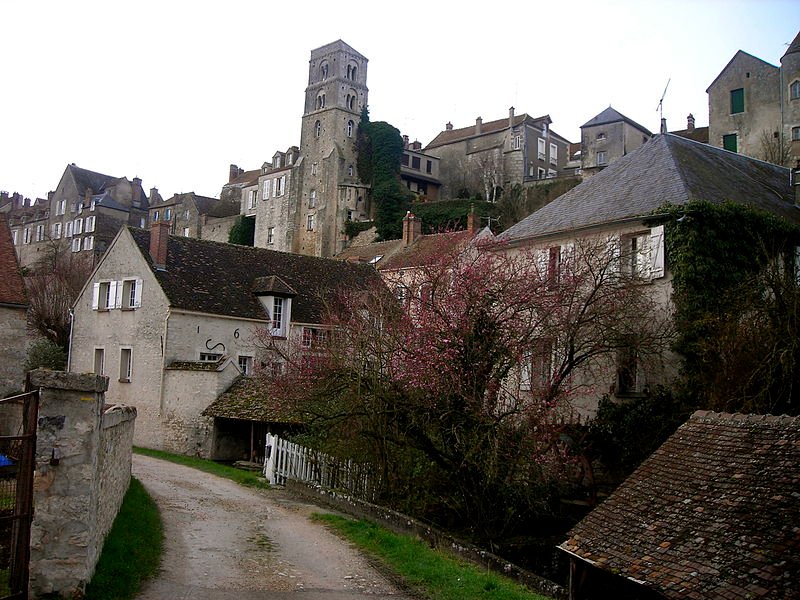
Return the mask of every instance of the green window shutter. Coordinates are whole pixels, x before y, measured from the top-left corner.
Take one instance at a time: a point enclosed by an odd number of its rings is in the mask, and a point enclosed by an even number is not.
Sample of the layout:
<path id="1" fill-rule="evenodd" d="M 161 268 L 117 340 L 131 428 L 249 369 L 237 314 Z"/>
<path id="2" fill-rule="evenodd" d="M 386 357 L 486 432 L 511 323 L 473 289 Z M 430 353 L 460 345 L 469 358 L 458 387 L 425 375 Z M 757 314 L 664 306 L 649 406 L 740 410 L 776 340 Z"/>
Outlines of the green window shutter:
<path id="1" fill-rule="evenodd" d="M 731 98 L 731 114 L 735 114 L 744 112 L 744 92 L 743 88 L 738 88 L 730 92 Z"/>
<path id="2" fill-rule="evenodd" d="M 723 135 L 723 148 L 732 152 L 738 152 L 737 138 L 737 134 L 729 134 L 727 135 Z"/>

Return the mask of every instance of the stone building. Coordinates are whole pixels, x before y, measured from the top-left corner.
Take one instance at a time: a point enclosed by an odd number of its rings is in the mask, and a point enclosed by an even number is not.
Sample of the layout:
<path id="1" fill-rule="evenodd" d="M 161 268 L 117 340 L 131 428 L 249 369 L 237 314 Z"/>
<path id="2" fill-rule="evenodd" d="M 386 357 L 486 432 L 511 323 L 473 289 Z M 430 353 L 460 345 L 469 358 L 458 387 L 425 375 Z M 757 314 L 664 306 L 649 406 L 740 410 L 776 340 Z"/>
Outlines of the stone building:
<path id="1" fill-rule="evenodd" d="M 149 223 L 166 222 L 170 223 L 170 233 L 181 236 L 227 242 L 229 233 L 235 219 L 240 213 L 240 202 L 232 200 L 222 200 L 198 195 L 193 192 L 176 194 L 165 200 L 159 199 L 149 205 Z"/>
<path id="2" fill-rule="evenodd" d="M 417 141 L 409 143 L 408 135 L 403 135 L 403 153 L 401 159 L 401 180 L 404 184 L 414 195 L 417 201 L 434 201 L 439 199 L 439 192 L 441 185 L 439 178 L 439 159 L 435 156 L 423 153 L 421 143 Z"/>
<path id="3" fill-rule="evenodd" d="M 46 255 L 48 251 L 60 250 L 91 257 L 93 261 L 103 253 L 120 228 L 126 224 L 143 227 L 147 224 L 149 199 L 143 192 L 141 179 L 135 177 L 130 181 L 125 177 L 114 177 L 80 168 L 71 163 L 66 168 L 55 191 L 50 192 L 47 199 L 38 199 L 30 205 L 12 207 L 8 215 L 14 242 L 22 267 L 28 267 Z M 155 187 L 151 192 L 151 198 L 160 198 Z"/>
<path id="4" fill-rule="evenodd" d="M 786 166 L 794 164 L 800 157 L 800 32 L 780 59 L 780 66 L 775 66 L 742 50 L 738 51 L 707 89 L 709 105 L 709 144 L 725 149 Z"/>
<path id="5" fill-rule="evenodd" d="M 441 194 L 442 198 L 453 198 L 463 194 L 472 195 L 480 192 L 489 201 L 497 198 L 502 189 L 518 184 L 531 184 L 543 179 L 553 178 L 564 174 L 569 160 L 569 142 L 550 129 L 551 119 L 548 115 L 535 118 L 527 114 L 515 115 L 515 109 L 511 106 L 508 118 L 484 123 L 479 116 L 474 126 L 454 129 L 451 122 L 424 148 L 424 152 L 439 159 L 439 177 L 442 183 Z"/>
<path id="6" fill-rule="evenodd" d="M 371 266 L 171 235 L 169 223 L 159 220 L 150 231 L 128 227 L 121 229 L 75 302 L 73 331 L 68 371 L 109 375 L 108 402 L 135 405 L 138 411 L 135 444 L 208 458 L 235 459 L 247 456 L 254 425 L 251 418 L 223 411 L 207 417 L 201 414 L 243 375 L 251 374 L 256 365 L 281 369 L 281 357 L 270 352 L 258 335 L 266 332 L 278 347 L 301 347 L 324 327 L 324 300 L 335 298 L 337 291 L 381 282 Z M 262 429 L 255 436 L 263 442 Z"/>
<path id="7" fill-rule="evenodd" d="M 24 381 L 24 364 L 26 359 L 28 342 L 27 333 L 27 301 L 24 283 L 5 215 L 0 214 L 0 398 L 16 391 L 22 390 Z"/>
<path id="8" fill-rule="evenodd" d="M 650 131 L 609 106 L 609 107 L 581 126 L 581 172 L 586 176 L 591 176 L 645 143 L 653 135 Z"/>

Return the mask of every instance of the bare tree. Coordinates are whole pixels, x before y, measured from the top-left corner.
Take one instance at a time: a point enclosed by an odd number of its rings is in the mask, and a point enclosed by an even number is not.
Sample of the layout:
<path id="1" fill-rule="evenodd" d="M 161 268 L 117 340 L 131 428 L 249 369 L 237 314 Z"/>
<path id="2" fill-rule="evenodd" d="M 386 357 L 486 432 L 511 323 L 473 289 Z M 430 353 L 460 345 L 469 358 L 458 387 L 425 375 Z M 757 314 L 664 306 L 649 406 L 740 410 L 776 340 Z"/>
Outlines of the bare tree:
<path id="1" fill-rule="evenodd" d="M 770 132 L 767 130 L 763 130 L 759 138 L 760 150 L 758 158 L 770 163 L 782 166 L 788 167 L 791 159 L 791 147 L 783 132 Z"/>

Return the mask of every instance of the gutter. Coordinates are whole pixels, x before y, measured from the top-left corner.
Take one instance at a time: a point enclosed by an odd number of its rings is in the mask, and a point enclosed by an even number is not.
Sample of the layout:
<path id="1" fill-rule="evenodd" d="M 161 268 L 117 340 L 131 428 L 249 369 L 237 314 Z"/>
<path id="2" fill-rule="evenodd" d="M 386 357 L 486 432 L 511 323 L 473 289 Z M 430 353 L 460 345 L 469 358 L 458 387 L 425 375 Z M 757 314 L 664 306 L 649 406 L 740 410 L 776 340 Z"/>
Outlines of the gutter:
<path id="1" fill-rule="evenodd" d="M 69 312 L 70 326 L 70 331 L 68 347 L 68 353 L 66 369 L 67 373 L 71 371 L 71 362 L 72 354 L 73 336 L 74 314 L 74 309 L 71 307 L 68 312 Z"/>
<path id="2" fill-rule="evenodd" d="M 159 415 L 163 417 L 164 409 L 164 384 L 166 368 L 166 354 L 169 318 L 171 314 L 171 307 L 168 307 L 164 323 L 164 330 L 161 339 L 162 366 L 160 370 L 159 393 Z"/>

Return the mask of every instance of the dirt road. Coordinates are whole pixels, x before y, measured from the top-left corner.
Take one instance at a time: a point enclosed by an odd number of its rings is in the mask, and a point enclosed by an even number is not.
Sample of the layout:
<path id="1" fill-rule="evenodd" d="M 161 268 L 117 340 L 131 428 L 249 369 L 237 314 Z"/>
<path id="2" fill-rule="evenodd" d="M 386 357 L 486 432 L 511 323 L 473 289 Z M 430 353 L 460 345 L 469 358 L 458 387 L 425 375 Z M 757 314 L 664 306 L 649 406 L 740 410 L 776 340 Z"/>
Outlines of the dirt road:
<path id="1" fill-rule="evenodd" d="M 347 544 L 307 517 L 319 509 L 297 502 L 280 490 L 261 491 L 242 487 L 231 481 L 165 461 L 133 455 L 133 473 L 144 485 L 160 507 L 165 530 L 165 548 L 160 575 L 146 586 L 137 600 L 188 599 L 197 600 L 214 599 L 256 600 L 271 598 L 340 600 L 361 598 L 407 600 L 406 596 Z"/>

